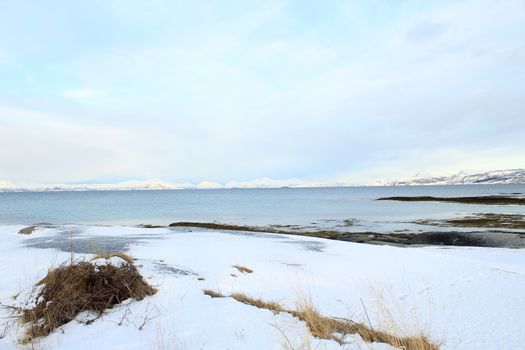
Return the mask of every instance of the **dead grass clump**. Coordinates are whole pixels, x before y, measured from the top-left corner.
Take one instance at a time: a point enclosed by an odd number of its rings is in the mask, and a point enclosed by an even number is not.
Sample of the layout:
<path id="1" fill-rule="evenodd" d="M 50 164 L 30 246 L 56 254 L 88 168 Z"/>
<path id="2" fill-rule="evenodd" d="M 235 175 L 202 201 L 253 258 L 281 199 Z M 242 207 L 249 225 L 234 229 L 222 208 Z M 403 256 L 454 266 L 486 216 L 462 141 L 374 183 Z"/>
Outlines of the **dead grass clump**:
<path id="1" fill-rule="evenodd" d="M 209 296 L 213 298 L 222 298 L 227 297 L 221 293 L 221 292 L 210 289 L 204 289 L 203 292 L 204 294 Z"/>
<path id="2" fill-rule="evenodd" d="M 259 308 L 269 310 L 275 313 L 287 313 L 305 322 L 311 334 L 317 338 L 337 341 L 341 344 L 344 344 L 343 339 L 338 335 L 357 334 L 366 342 L 376 342 L 389 344 L 400 349 L 411 350 L 437 350 L 439 346 L 431 342 L 428 338 L 423 335 L 408 337 L 399 336 L 386 332 L 373 329 L 371 325 L 368 326 L 364 324 L 345 319 L 324 316 L 308 301 L 301 301 L 298 306 L 297 310 L 290 310 L 285 308 L 277 302 L 267 302 L 260 299 L 256 299 L 240 293 L 234 293 L 229 296 L 239 302 Z M 218 292 L 208 289 L 203 292 L 215 298 L 219 297 L 222 298 L 226 296 Z"/>
<path id="3" fill-rule="evenodd" d="M 336 334 L 358 334 L 364 341 L 371 342 L 376 342 L 389 344 L 395 347 L 408 350 L 437 350 L 438 346 L 429 341 L 427 337 L 421 335 L 410 337 L 400 337 L 390 333 L 376 330 L 369 326 L 349 320 L 327 317 L 320 314 L 316 308 L 309 303 L 301 302 L 297 311 L 289 311 L 292 315 L 305 322 L 313 336 L 324 339 L 331 339 L 342 343 L 342 339 L 336 336 Z"/>
<path id="4" fill-rule="evenodd" d="M 134 263 L 134 259 L 130 256 L 129 255 L 122 252 L 106 252 L 102 253 L 96 254 L 93 260 L 100 259 L 108 259 L 108 260 L 114 257 L 117 257 L 123 260 L 127 263 L 129 264 L 133 264 Z"/>
<path id="5" fill-rule="evenodd" d="M 230 296 L 237 301 L 245 304 L 254 306 L 258 308 L 265 309 L 269 310 L 275 313 L 285 312 L 285 310 L 279 303 L 271 301 L 267 302 L 260 299 L 255 299 L 240 293 L 235 293 Z"/>
<path id="6" fill-rule="evenodd" d="M 344 328 L 337 326 L 341 326 L 338 322 L 331 318 L 323 316 L 312 306 L 304 304 L 300 306 L 300 310 L 291 310 L 290 313 L 295 317 L 305 322 L 312 335 L 318 338 L 324 339 L 335 340 L 341 343 L 341 339 L 335 337 L 333 333 L 343 333 L 341 334 L 356 333 L 353 329 L 346 329 L 342 330 L 337 328 Z"/>
<path id="7" fill-rule="evenodd" d="M 239 265 L 233 265 L 233 267 L 237 269 L 239 272 L 244 273 L 253 273 L 253 270 L 247 267 Z"/>
<path id="8" fill-rule="evenodd" d="M 105 310 L 130 298 L 141 300 L 145 297 L 156 293 L 156 289 L 149 285 L 143 278 L 133 264 L 127 262 L 118 266 L 110 264 L 102 265 L 96 265 L 89 262 L 79 261 L 73 263 L 63 264 L 48 272 L 47 276 L 35 285 L 41 288 L 36 295 L 36 305 L 32 308 L 22 310 L 21 322 L 29 325 L 22 343 L 26 343 L 38 337 L 47 335 L 57 328 L 73 320 L 80 313 L 86 311 L 94 312 L 99 316 L 86 323 L 90 323 L 102 315 Z"/>

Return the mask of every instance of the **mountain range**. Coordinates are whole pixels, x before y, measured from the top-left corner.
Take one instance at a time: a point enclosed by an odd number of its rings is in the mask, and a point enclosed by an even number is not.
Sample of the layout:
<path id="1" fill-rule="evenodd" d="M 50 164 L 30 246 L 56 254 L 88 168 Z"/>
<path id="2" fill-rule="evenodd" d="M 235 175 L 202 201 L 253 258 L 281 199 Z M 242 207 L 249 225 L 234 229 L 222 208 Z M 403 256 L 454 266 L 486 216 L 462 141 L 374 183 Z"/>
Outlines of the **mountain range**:
<path id="1" fill-rule="evenodd" d="M 314 187 L 334 187 L 355 186 L 359 185 L 342 182 L 305 182 L 297 179 L 277 180 L 266 178 L 263 178 L 251 181 L 236 181 L 223 184 L 207 181 L 196 184 L 188 183 L 174 183 L 164 182 L 158 179 L 153 179 L 141 181 L 131 181 L 109 184 L 70 184 L 24 185 L 14 184 L 10 182 L 0 182 L 0 192 L 45 191 L 92 191 L 115 190 L 164 190 L 187 189 L 253 188 Z M 525 169 L 511 169 L 509 170 L 500 170 L 471 174 L 461 172 L 457 174 L 448 176 L 421 177 L 417 176 L 411 179 L 399 180 L 383 180 L 372 183 L 372 185 L 389 186 L 424 185 L 445 185 L 468 184 L 525 184 Z"/>
<path id="2" fill-rule="evenodd" d="M 446 185 L 469 184 L 525 184 L 525 169 L 509 169 L 507 170 L 500 170 L 490 171 L 472 174 L 467 174 L 463 172 L 453 175 L 448 176 L 424 177 L 415 177 L 411 179 L 390 181 L 381 181 L 377 184 L 393 186 L 414 185 Z"/>

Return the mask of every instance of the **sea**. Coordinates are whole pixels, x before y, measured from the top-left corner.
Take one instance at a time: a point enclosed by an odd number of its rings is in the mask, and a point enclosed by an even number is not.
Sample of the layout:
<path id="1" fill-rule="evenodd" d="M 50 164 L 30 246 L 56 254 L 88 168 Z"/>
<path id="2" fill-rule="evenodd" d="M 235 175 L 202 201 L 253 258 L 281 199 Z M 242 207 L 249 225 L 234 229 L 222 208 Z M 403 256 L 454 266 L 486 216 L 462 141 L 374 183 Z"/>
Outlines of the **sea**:
<path id="1" fill-rule="evenodd" d="M 229 224 L 309 230 L 329 229 L 353 232 L 382 232 L 424 231 L 431 228 L 417 222 L 423 220 L 437 220 L 462 217 L 482 213 L 500 213 L 525 215 L 525 206 L 515 205 L 479 205 L 433 202 L 412 202 L 378 201 L 380 197 L 401 196 L 434 196 L 441 197 L 503 195 L 525 196 L 525 185 L 483 184 L 479 185 L 423 186 L 382 186 L 315 188 L 236 189 L 89 191 L 13 192 L 0 192 L 0 225 L 22 224 L 27 225 L 47 223 L 57 225 L 67 224 L 123 226 L 146 225 L 167 225 L 174 222 L 211 222 Z M 435 225 L 431 230 L 440 230 Z"/>

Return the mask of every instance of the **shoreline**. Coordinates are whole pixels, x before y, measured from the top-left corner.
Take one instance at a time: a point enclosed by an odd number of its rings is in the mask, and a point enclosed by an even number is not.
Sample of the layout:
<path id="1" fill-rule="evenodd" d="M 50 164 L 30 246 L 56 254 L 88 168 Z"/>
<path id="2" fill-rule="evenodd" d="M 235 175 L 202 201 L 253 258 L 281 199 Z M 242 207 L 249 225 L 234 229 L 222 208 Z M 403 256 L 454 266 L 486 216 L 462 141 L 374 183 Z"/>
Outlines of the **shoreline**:
<path id="1" fill-rule="evenodd" d="M 279 229 L 269 226 L 255 226 L 224 224 L 209 222 L 175 222 L 169 225 L 159 225 L 143 224 L 130 226 L 114 225 L 96 225 L 94 226 L 106 227 L 154 229 L 167 228 L 174 230 L 181 230 L 185 232 L 192 232 L 193 230 L 215 232 L 236 232 L 248 235 L 267 234 L 285 235 L 303 237 L 311 237 L 339 241 L 375 245 L 385 245 L 401 247 L 418 247 L 433 246 L 503 248 L 516 249 L 525 248 L 525 232 L 508 231 L 495 229 L 489 229 L 485 231 L 459 231 L 453 230 L 443 231 L 399 232 L 381 233 L 369 231 L 355 232 L 327 230 L 304 231 Z M 34 231 L 40 228 L 60 228 L 66 226 L 78 227 L 94 225 L 60 225 L 44 223 L 26 226 L 19 230 L 18 234 L 30 237 Z"/>
<path id="2" fill-rule="evenodd" d="M 68 187 L 52 186 L 36 187 L 4 188 L 0 188 L 0 194 L 5 193 L 44 193 L 67 192 L 118 192 L 141 191 L 191 191 L 195 190 L 200 191 L 241 190 L 264 190 L 287 189 L 295 190 L 296 189 L 326 189 L 349 188 L 421 188 L 444 187 L 449 187 L 492 186 L 496 185 L 505 186 L 525 186 L 525 182 L 498 182 L 492 183 L 489 182 L 485 183 L 447 183 L 438 184 L 434 183 L 408 184 L 338 184 L 302 186 L 300 185 L 278 186 L 242 187 L 231 187 L 227 186 L 219 187 L 198 187 L 198 186 L 163 188 L 147 187 L 114 188 L 75 186 Z"/>
<path id="3" fill-rule="evenodd" d="M 180 227 L 227 231 L 240 231 L 258 233 L 268 233 L 312 237 L 357 243 L 381 245 L 404 246 L 462 246 L 479 247 L 502 248 L 525 248 L 525 232 L 516 232 L 495 230 L 483 232 L 475 231 L 431 231 L 414 233 L 412 232 L 400 233 L 396 232 L 388 233 L 366 232 L 349 232 L 325 230 L 315 231 L 291 231 L 274 229 L 266 227 L 258 227 L 231 225 L 214 223 L 182 222 L 176 222 L 168 226 L 173 228 Z M 139 226 L 146 228 L 146 226 Z"/>

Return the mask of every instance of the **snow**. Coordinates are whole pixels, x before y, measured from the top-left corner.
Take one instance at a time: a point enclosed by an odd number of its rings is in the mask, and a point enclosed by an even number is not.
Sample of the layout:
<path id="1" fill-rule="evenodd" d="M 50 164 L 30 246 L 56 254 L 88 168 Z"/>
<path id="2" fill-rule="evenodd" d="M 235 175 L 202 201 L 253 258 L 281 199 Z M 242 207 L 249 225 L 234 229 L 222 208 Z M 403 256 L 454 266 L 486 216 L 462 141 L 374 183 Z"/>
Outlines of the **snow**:
<path id="1" fill-rule="evenodd" d="M 414 185 L 443 185 L 466 184 L 525 184 L 525 169 L 507 169 L 505 170 L 496 170 L 472 174 L 468 174 L 463 171 L 453 175 L 447 176 L 430 176 L 424 177 L 418 175 L 411 179 L 391 181 L 385 180 L 377 182 L 377 185 L 391 186 Z"/>
<path id="2" fill-rule="evenodd" d="M 413 185 L 441 185 L 464 184 L 525 184 L 525 169 L 507 169 L 505 170 L 496 170 L 473 174 L 468 174 L 462 171 L 456 174 L 448 176 L 423 176 L 417 175 L 413 178 L 401 180 L 378 180 L 360 184 L 346 180 L 338 181 L 309 182 L 294 178 L 281 180 L 269 178 L 260 178 L 247 181 L 230 181 L 222 184 L 214 181 L 203 181 L 197 184 L 191 183 L 177 183 L 167 182 L 160 179 L 135 180 L 118 183 L 70 184 L 34 184 L 14 183 L 7 181 L 0 181 L 0 192 L 19 192 L 28 191 L 35 192 L 58 191 L 103 191 L 150 190 L 210 189 L 255 188 L 279 188 L 286 187 L 299 188 L 361 186 L 371 185 L 386 186 Z"/>
<path id="3" fill-rule="evenodd" d="M 139 302 L 128 300 L 121 306 L 108 311 L 103 317 L 89 326 L 73 321 L 39 341 L 36 348 L 52 349 L 282 349 L 286 336 L 296 349 L 310 342 L 313 349 L 390 349 L 386 344 L 366 344 L 357 336 L 346 337 L 348 343 L 343 347 L 333 341 L 315 339 L 310 336 L 304 323 L 286 314 L 277 314 L 240 303 L 230 298 L 213 299 L 203 294 L 201 289 L 210 288 L 224 293 L 241 292 L 253 297 L 277 301 L 292 309 L 300 299 L 311 299 L 323 314 L 366 322 L 364 304 L 374 327 L 385 326 L 386 308 L 409 334 L 421 329 L 428 332 L 432 340 L 442 341 L 442 349 L 518 349 L 525 343 L 525 319 L 522 315 L 525 305 L 525 250 L 485 248 L 443 248 L 431 247 L 405 248 L 359 244 L 295 236 L 199 230 L 182 230 L 117 227 L 73 226 L 74 238 L 140 235 L 141 239 L 131 241 L 128 253 L 137 259 L 136 264 L 147 280 L 158 288 L 158 293 Z M 26 246 L 27 241 L 36 237 L 48 238 L 61 233 L 59 229 L 40 229 L 28 236 L 16 234 L 23 226 L 2 226 L 0 230 L 2 241 L 0 249 L 0 302 L 4 305 L 12 305 L 23 300 L 33 285 L 47 273 L 48 269 L 70 259 L 70 253 L 53 249 L 39 249 Z M 19 349 L 17 327 L 12 327 L 0 342 L 0 349 Z M 231 266 L 239 264 L 251 268 L 255 272 L 242 274 Z M 75 258 L 91 259 L 93 254 L 75 254 Z M 12 297 L 22 291 L 16 300 Z"/>
<path id="4" fill-rule="evenodd" d="M 120 267 L 125 265 L 128 263 L 123 259 L 122 258 L 115 256 L 111 256 L 113 257 L 91 259 L 90 263 L 95 266 L 103 266 L 112 265 L 118 267 Z"/>
<path id="5" fill-rule="evenodd" d="M 320 182 L 307 182 L 296 179 L 277 180 L 268 178 L 262 178 L 249 181 L 231 181 L 223 184 L 212 181 L 203 181 L 197 184 L 189 183 L 176 183 L 166 182 L 159 179 L 152 179 L 141 181 L 129 181 L 118 183 L 73 184 L 22 184 L 3 181 L 0 181 L 0 191 L 11 192 L 17 192 L 30 191 L 35 192 L 58 191 L 106 191 L 110 190 L 115 191 L 138 190 L 169 190 L 192 189 L 220 189 L 243 188 L 269 188 L 292 187 L 328 187 L 341 185 L 342 186 L 348 185 L 347 183 L 331 182 L 322 183 Z"/>

